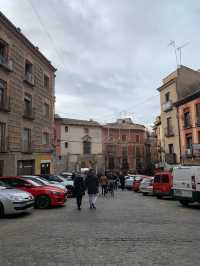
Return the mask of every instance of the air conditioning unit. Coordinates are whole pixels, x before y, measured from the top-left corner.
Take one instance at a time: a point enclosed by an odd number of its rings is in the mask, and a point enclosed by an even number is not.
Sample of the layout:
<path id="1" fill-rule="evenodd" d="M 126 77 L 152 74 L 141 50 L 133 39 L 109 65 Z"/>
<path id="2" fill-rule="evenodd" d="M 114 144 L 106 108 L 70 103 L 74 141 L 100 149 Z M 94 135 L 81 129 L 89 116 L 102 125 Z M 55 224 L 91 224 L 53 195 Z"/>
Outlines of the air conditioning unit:
<path id="1" fill-rule="evenodd" d="M 192 149 L 186 149 L 185 151 L 186 155 L 192 155 Z"/>

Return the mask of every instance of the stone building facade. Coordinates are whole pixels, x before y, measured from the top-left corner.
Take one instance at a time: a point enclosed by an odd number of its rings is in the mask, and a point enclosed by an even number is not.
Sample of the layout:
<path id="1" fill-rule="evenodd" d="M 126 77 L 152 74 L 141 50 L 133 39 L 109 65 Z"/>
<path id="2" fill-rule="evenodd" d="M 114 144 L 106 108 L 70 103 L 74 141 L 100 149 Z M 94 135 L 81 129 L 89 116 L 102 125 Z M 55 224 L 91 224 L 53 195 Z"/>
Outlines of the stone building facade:
<path id="1" fill-rule="evenodd" d="M 190 95 L 175 103 L 176 108 L 177 106 L 178 117 L 180 132 L 180 137 L 181 159 L 181 163 L 184 165 L 200 165 L 200 86 L 198 91 Z"/>
<path id="2" fill-rule="evenodd" d="M 195 92 L 199 86 L 195 86 L 200 83 L 200 72 L 181 65 L 173 72 L 165 78 L 163 80 L 163 85 L 157 90 L 160 92 L 161 114 L 162 135 L 161 140 L 161 148 L 163 149 L 164 155 L 163 162 L 166 169 L 169 169 L 176 165 L 181 163 L 181 151 L 179 133 L 179 125 L 178 121 L 177 110 L 174 103 L 180 100 L 190 94 Z"/>
<path id="3" fill-rule="evenodd" d="M 56 170 L 54 171 L 58 172 L 62 170 L 66 170 L 70 172 L 75 171 L 79 171 L 83 168 L 94 168 L 97 173 L 104 171 L 104 157 L 102 151 L 102 126 L 95 121 L 91 120 L 79 120 L 75 119 L 63 118 L 55 117 L 56 151 L 56 156 L 55 160 Z"/>
<path id="4" fill-rule="evenodd" d="M 105 167 L 107 171 L 111 171 L 117 173 L 122 173 L 126 174 L 129 172 L 136 173 L 145 171 L 146 165 L 145 159 L 146 153 L 145 147 L 146 143 L 146 130 L 144 126 L 138 124 L 134 124 L 130 118 L 123 119 L 119 119 L 114 123 L 109 123 L 103 126 L 102 131 L 103 129 L 103 150 L 105 157 Z"/>
<path id="5" fill-rule="evenodd" d="M 22 34 L 20 29 L 15 27 L 0 11 L 0 175 L 34 174 L 49 173 L 53 170 L 52 162 L 53 142 L 54 100 L 55 102 L 54 82 L 56 69 L 51 64 L 45 56 Z"/>

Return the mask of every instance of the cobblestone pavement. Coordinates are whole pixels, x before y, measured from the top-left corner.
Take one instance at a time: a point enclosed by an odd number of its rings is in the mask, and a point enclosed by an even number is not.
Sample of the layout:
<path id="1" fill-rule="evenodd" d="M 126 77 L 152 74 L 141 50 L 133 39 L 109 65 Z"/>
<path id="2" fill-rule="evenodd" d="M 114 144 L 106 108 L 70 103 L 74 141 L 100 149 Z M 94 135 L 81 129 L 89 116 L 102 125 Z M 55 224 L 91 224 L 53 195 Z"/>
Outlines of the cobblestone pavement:
<path id="1" fill-rule="evenodd" d="M 88 210 L 87 195 L 84 200 L 83 209 L 80 213 L 76 208 L 74 199 L 69 200 L 65 207 L 46 210 L 35 210 L 33 214 L 14 217 L 7 217 L 0 220 L 0 266 L 33 266 L 94 265 L 94 266 L 101 265 L 159 265 L 199 265 L 200 259 L 200 207 L 185 208 L 180 206 L 178 202 L 170 200 L 158 200 L 153 197 L 145 197 L 140 194 L 125 191 L 123 192 L 117 192 L 115 199 L 108 198 L 108 199 L 99 198 L 97 204 L 97 211 Z"/>

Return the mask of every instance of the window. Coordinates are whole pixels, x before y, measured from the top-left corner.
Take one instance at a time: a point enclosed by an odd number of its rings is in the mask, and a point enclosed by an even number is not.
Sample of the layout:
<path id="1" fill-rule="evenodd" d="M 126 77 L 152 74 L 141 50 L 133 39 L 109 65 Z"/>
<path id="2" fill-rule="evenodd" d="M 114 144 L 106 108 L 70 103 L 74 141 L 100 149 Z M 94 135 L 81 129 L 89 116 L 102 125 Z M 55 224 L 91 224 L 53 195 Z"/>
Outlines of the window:
<path id="1" fill-rule="evenodd" d="M 47 145 L 49 144 L 49 133 L 45 132 L 43 132 L 42 139 L 42 144 Z"/>
<path id="2" fill-rule="evenodd" d="M 154 183 L 159 183 L 160 181 L 160 175 L 156 175 L 154 178 Z"/>
<path id="3" fill-rule="evenodd" d="M 50 110 L 49 111 L 49 106 L 46 102 L 44 105 L 44 117 L 49 118 L 49 114 Z"/>
<path id="4" fill-rule="evenodd" d="M 65 147 L 67 150 L 68 146 L 68 142 L 65 142 Z"/>
<path id="5" fill-rule="evenodd" d="M 84 141 L 83 144 L 83 153 L 86 154 L 91 154 L 91 142 L 87 141 Z"/>
<path id="6" fill-rule="evenodd" d="M 122 157 L 128 157 L 128 149 L 127 148 L 129 147 L 125 146 L 123 147 L 122 148 Z"/>
<path id="7" fill-rule="evenodd" d="M 26 94 L 24 98 L 24 108 L 25 106 L 24 113 L 26 115 L 31 115 L 32 111 L 32 96 L 27 94 Z"/>
<path id="8" fill-rule="evenodd" d="M 138 135 L 136 135 L 136 143 L 140 143 L 140 136 Z"/>
<path id="9" fill-rule="evenodd" d="M 122 141 L 126 141 L 127 137 L 126 135 L 122 135 Z"/>
<path id="10" fill-rule="evenodd" d="M 196 105 L 196 121 L 198 127 L 200 124 L 200 103 L 199 103 L 197 104 Z"/>
<path id="11" fill-rule="evenodd" d="M 173 144 L 169 144 L 168 146 L 169 150 L 169 153 L 172 154 L 174 153 L 174 149 Z"/>
<path id="12" fill-rule="evenodd" d="M 140 148 L 138 147 L 136 147 L 136 156 L 137 158 L 141 156 Z"/>
<path id="13" fill-rule="evenodd" d="M 170 93 L 168 91 L 165 95 L 165 100 L 167 103 L 170 99 Z"/>
<path id="14" fill-rule="evenodd" d="M 45 89 L 49 89 L 49 77 L 48 76 L 44 74 L 44 87 Z"/>
<path id="15" fill-rule="evenodd" d="M 168 175 L 163 175 L 162 178 L 162 183 L 169 183 L 169 179 Z"/>
<path id="16" fill-rule="evenodd" d="M 31 129 L 27 128 L 24 128 L 22 134 L 22 146 L 23 152 L 27 152 L 30 151 L 31 145 Z"/>
<path id="17" fill-rule="evenodd" d="M 0 152 L 5 152 L 5 140 L 6 128 L 6 124 L 1 122 L 0 123 Z"/>
<path id="18" fill-rule="evenodd" d="M 186 134 L 186 148 L 188 149 L 192 149 L 192 134 Z"/>
<path id="19" fill-rule="evenodd" d="M 90 133 L 89 132 L 89 129 L 88 128 L 84 128 L 85 135 L 86 134 Z"/>
<path id="20" fill-rule="evenodd" d="M 65 132 L 68 132 L 68 126 L 65 126 Z"/>
<path id="21" fill-rule="evenodd" d="M 0 62 L 3 61 L 5 61 L 7 59 L 8 55 L 8 47 L 7 43 L 2 40 L 0 40 Z"/>
<path id="22" fill-rule="evenodd" d="M 32 75 L 33 71 L 33 67 L 32 63 L 31 63 L 27 60 L 26 59 L 25 66 L 25 74 L 26 76 L 31 75 Z"/>
<path id="23" fill-rule="evenodd" d="M 184 127 L 187 128 L 191 127 L 190 116 L 190 112 L 188 111 L 186 112 L 184 112 Z"/>
<path id="24" fill-rule="evenodd" d="M 0 79 L 0 107 L 3 107 L 5 102 L 6 93 L 7 89 L 7 83 L 4 81 Z"/>

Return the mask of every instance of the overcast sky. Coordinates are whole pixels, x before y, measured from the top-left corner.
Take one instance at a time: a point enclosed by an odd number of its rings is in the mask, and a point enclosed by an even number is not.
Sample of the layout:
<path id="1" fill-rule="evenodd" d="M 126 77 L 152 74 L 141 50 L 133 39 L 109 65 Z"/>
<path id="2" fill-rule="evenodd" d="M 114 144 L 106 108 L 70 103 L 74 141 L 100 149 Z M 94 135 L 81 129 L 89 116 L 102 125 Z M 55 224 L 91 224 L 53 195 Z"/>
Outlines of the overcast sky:
<path id="1" fill-rule="evenodd" d="M 200 14 L 200 0 L 156 0 L 152 1 L 146 0 L 17 0 L 0 0 L 0 9 L 16 26 L 20 27 L 22 31 L 51 61 L 54 66 L 58 69 L 56 81 L 56 112 L 62 116 L 67 117 L 83 119 L 93 118 L 101 122 L 110 122 L 121 116 L 132 115 L 134 122 L 141 123 L 149 126 L 160 112 L 158 91 L 156 90 L 161 84 L 163 78 L 177 67 L 173 48 L 168 46 L 170 40 L 175 40 L 178 46 L 190 42 L 182 51 L 182 64 L 195 69 L 200 69 L 200 28 L 199 24 Z"/>

